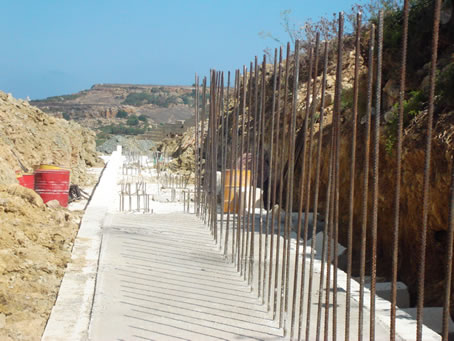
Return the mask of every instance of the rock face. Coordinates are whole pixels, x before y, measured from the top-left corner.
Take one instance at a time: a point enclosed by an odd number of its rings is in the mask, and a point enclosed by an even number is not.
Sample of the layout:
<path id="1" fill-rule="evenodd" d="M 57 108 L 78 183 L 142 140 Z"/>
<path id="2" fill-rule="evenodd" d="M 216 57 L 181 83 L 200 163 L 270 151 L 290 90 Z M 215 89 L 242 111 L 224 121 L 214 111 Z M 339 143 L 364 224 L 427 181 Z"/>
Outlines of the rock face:
<path id="1" fill-rule="evenodd" d="M 177 171 L 184 175 L 188 175 L 194 172 L 195 154 L 195 127 L 191 127 L 182 135 L 178 135 L 174 137 L 164 139 L 158 146 L 158 150 L 170 156 L 175 159 L 168 165 L 172 171 Z"/>
<path id="2" fill-rule="evenodd" d="M 86 174 L 86 168 L 103 164 L 96 154 L 95 136 L 92 131 L 76 123 L 49 116 L 37 108 L 30 105 L 24 101 L 16 99 L 0 91 L 0 184 L 11 184 L 16 182 L 16 176 L 15 171 L 21 171 L 21 164 L 31 172 L 34 166 L 41 164 L 53 164 L 71 168 L 71 182 L 80 185 L 86 183 L 89 179 Z"/>

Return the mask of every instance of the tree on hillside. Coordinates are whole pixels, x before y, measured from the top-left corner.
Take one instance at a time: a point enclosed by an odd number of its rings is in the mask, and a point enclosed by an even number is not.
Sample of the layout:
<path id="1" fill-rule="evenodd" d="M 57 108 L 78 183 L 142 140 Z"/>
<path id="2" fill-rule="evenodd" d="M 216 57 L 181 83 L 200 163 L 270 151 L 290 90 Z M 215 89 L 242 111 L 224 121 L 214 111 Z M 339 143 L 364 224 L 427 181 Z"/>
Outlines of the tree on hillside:
<path id="1" fill-rule="evenodd" d="M 125 118 L 129 115 L 128 114 L 127 112 L 123 110 L 119 110 L 116 115 L 117 118 Z"/>
<path id="2" fill-rule="evenodd" d="M 138 116 L 138 120 L 142 121 L 143 122 L 147 122 L 148 120 L 147 116 L 144 115 L 144 114 L 140 114 L 142 115 Z"/>
<path id="3" fill-rule="evenodd" d="M 128 119 L 126 123 L 127 125 L 131 126 L 135 126 L 139 125 L 139 120 L 137 116 L 135 115 L 131 115 Z"/>

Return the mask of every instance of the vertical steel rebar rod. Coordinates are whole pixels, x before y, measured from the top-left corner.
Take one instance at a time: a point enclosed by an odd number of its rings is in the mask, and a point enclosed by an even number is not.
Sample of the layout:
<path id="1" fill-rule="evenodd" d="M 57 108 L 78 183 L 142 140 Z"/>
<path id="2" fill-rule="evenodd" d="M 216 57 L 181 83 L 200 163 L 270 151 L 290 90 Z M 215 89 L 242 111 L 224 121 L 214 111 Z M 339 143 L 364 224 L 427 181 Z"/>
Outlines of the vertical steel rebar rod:
<path id="1" fill-rule="evenodd" d="M 200 167 L 201 171 L 200 188 L 200 195 L 201 195 L 199 204 L 201 205 L 200 209 L 202 212 L 202 205 L 205 206 L 205 188 L 204 184 L 206 177 L 206 171 L 202 175 L 202 171 L 206 163 L 202 164 L 202 161 L 204 157 L 206 140 L 204 137 L 205 131 L 204 133 L 205 126 L 206 104 L 206 76 L 203 80 L 202 91 L 202 102 L 201 125 L 201 150 L 200 159 L 201 163 Z M 201 219 L 204 220 L 204 215 L 201 211 Z M 205 159 L 206 162 L 206 156 Z M 204 207 L 203 210 L 204 212 Z"/>
<path id="2" fill-rule="evenodd" d="M 224 133 L 224 155 L 225 155 L 223 163 L 223 173 L 224 173 L 223 177 L 222 198 L 221 200 L 222 204 L 221 213 L 222 221 L 224 220 L 225 206 L 225 193 L 226 179 L 226 175 L 225 175 L 228 162 L 228 149 L 229 141 L 228 143 L 229 129 L 229 114 L 230 92 L 230 88 L 231 78 L 230 71 L 228 71 L 227 78 L 227 92 L 226 103 L 223 104 L 224 109 L 225 121 L 224 119 L 225 124 Z M 227 249 L 224 243 L 224 255 L 226 255 Z M 227 233 L 225 233 L 224 242 L 227 237 Z"/>
<path id="3" fill-rule="evenodd" d="M 374 143 L 373 177 L 373 196 L 372 209 L 373 213 L 372 220 L 372 231 L 371 235 L 372 239 L 371 256 L 371 272 L 370 317 L 370 339 L 371 341 L 375 340 L 375 303 L 376 281 L 377 241 L 378 217 L 378 206 L 379 184 L 379 150 L 380 128 L 381 106 L 382 76 L 383 34 L 383 11 L 380 11 L 378 25 L 378 36 L 377 65 L 375 91 L 376 89 L 375 108 Z"/>
<path id="4" fill-rule="evenodd" d="M 290 339 L 293 339 L 296 319 L 296 312 L 297 294 L 299 267 L 299 251 L 301 242 L 302 222 L 302 214 L 304 199 L 303 201 L 305 187 L 306 175 L 306 170 L 307 134 L 309 121 L 311 84 L 313 60 L 313 49 L 311 45 L 309 48 L 309 53 L 308 78 L 306 84 L 306 107 L 304 120 L 304 124 L 302 128 L 303 142 L 301 176 L 301 181 L 299 195 L 299 200 L 296 241 L 294 271 L 293 285 L 292 308 L 291 318 Z M 299 284 L 303 286 L 303 283 Z"/>
<path id="5" fill-rule="evenodd" d="M 282 227 L 281 220 L 281 209 L 283 197 L 284 167 L 285 160 L 280 163 L 280 169 L 279 174 L 280 178 L 279 183 L 279 207 L 277 221 L 278 226 L 277 241 L 276 250 L 275 273 L 274 293 L 273 312 L 273 321 L 276 317 L 277 309 L 278 289 L 279 285 L 278 278 L 279 272 L 280 250 L 280 243 Z M 284 100 L 283 113 L 282 142 L 281 146 L 283 154 L 285 154 L 285 147 L 286 141 L 285 136 L 285 132 L 287 125 L 288 120 L 287 113 L 287 106 L 289 74 L 290 64 L 290 43 L 287 44 L 285 74 L 284 91 L 284 95 L 283 102 Z M 285 273 L 282 269 L 281 274 L 282 279 Z M 279 326 L 282 327 L 282 321 L 280 320 Z M 284 257 L 284 252 L 282 252 L 282 253 Z"/>
<path id="6" fill-rule="evenodd" d="M 265 227 L 265 235 L 263 255 L 263 263 L 262 276 L 260 278 L 262 289 L 261 293 L 262 301 L 263 305 L 265 301 L 265 291 L 267 262 L 268 242 L 268 228 L 266 224 L 263 219 L 263 211 L 265 203 L 265 183 L 264 179 L 265 173 L 265 137 L 264 139 L 266 128 L 265 120 L 266 118 L 266 89 L 267 91 L 266 82 L 266 57 L 264 54 L 263 65 L 263 85 L 262 108 L 262 124 L 261 131 L 262 129 L 261 142 L 261 188 L 262 194 L 260 202 L 260 221 L 262 233 Z"/>
<path id="7" fill-rule="evenodd" d="M 225 139 L 225 117 L 224 96 L 225 92 L 224 83 L 224 74 L 222 71 L 221 80 L 221 96 L 219 101 L 220 119 L 221 123 L 220 124 L 220 135 L 219 133 L 220 142 L 219 144 L 221 160 L 221 177 L 220 200 L 221 205 L 220 208 L 220 218 L 219 249 L 222 249 L 223 237 L 223 218 L 224 214 L 223 209 L 224 191 L 225 181 L 225 172 L 224 161 L 226 156 L 224 147 Z"/>
<path id="8" fill-rule="evenodd" d="M 219 225 L 218 228 L 218 221 L 220 220 L 218 216 L 218 199 L 217 195 L 218 191 L 217 172 L 219 162 L 218 158 L 220 157 L 220 167 L 221 173 L 219 193 L 222 194 L 222 154 L 223 148 L 222 144 L 223 136 L 223 121 L 223 115 L 222 111 L 223 105 L 224 83 L 224 72 L 219 72 L 218 92 L 217 107 L 217 116 L 216 125 L 217 129 L 216 140 L 216 154 L 215 167 L 216 173 L 215 182 L 216 190 L 214 194 L 215 218 L 215 223 L 218 247 L 221 249 L 222 239 L 222 233 Z M 222 208 L 220 212 L 222 214 Z"/>
<path id="9" fill-rule="evenodd" d="M 234 159 L 233 153 L 234 149 L 234 146 L 236 142 L 235 135 L 234 131 L 237 124 L 236 119 L 235 111 L 237 88 L 237 73 L 235 72 L 234 88 L 233 93 L 233 100 L 234 104 L 232 112 L 232 124 L 231 135 L 230 162 L 229 183 L 228 192 L 227 213 L 226 232 L 224 244 L 224 254 L 227 258 L 229 245 L 228 246 L 229 238 L 229 233 L 230 233 L 229 229 L 231 205 L 231 199 L 233 179 L 232 180 L 233 175 Z M 234 238 L 234 234 L 232 231 L 232 239 Z"/>
<path id="10" fill-rule="evenodd" d="M 445 273 L 446 273 L 444 287 L 444 302 L 443 311 L 442 334 L 442 341 L 448 341 L 449 333 L 450 311 L 451 298 L 452 276 L 453 254 L 454 230 L 454 162 L 451 160 L 451 169 L 450 210 L 449 214 L 448 237 L 447 254 L 446 258 Z"/>
<path id="11" fill-rule="evenodd" d="M 196 196 L 195 200 L 196 204 L 196 216 L 199 216 L 199 177 L 200 173 L 199 146 L 199 103 L 198 104 L 199 96 L 199 78 L 196 72 L 195 79 L 195 104 L 194 102 L 195 110 L 195 184 Z"/>
<path id="12" fill-rule="evenodd" d="M 270 151 L 268 179 L 267 194 L 266 212 L 265 227 L 266 231 L 265 248 L 264 262 L 263 283 L 263 291 L 262 302 L 264 305 L 265 299 L 265 287 L 267 282 L 268 276 L 267 272 L 268 268 L 269 267 L 271 273 L 271 267 L 266 264 L 272 260 L 272 252 L 271 248 L 274 246 L 273 239 L 273 235 L 270 230 L 269 221 L 270 216 L 269 216 L 271 201 L 271 184 L 273 177 L 273 162 L 274 160 L 273 156 L 275 148 L 274 145 L 274 135 L 275 109 L 276 99 L 277 71 L 277 49 L 275 49 L 274 57 L 273 76 L 273 85 L 271 114 L 270 131 Z M 267 306 L 267 312 L 269 309 L 269 303 L 270 285 L 268 285 L 267 290 L 268 295 Z M 268 260 L 268 247 L 270 243 L 270 256 Z M 272 278 L 270 274 L 268 278 Z M 271 236 L 271 241 L 268 240 Z"/>
<path id="13" fill-rule="evenodd" d="M 217 180 L 217 147 L 218 125 L 217 119 L 218 97 L 219 82 L 220 74 L 213 70 L 213 77 L 214 83 L 213 88 L 212 103 L 210 103 L 210 108 L 213 107 L 212 112 L 212 160 L 211 183 L 211 216 L 213 232 L 214 238 L 216 243 L 218 242 L 217 227 L 217 207 L 216 194 L 217 188 L 216 184 Z"/>
<path id="14" fill-rule="evenodd" d="M 336 117 L 336 124 L 335 128 L 336 132 L 335 153 L 335 175 L 334 188 L 335 192 L 334 203 L 335 203 L 334 210 L 334 227 L 333 274 L 333 325 L 332 340 L 336 341 L 337 337 L 337 279 L 338 257 L 338 241 L 339 219 L 339 181 L 340 177 L 339 173 L 340 165 L 339 155 L 340 145 L 340 117 L 341 103 L 342 83 L 343 53 L 343 41 L 344 19 L 344 15 L 341 11 L 339 14 L 338 25 L 339 23 L 338 32 L 338 41 L 337 64 L 336 84 L 335 93 L 334 114 Z"/>
<path id="15" fill-rule="evenodd" d="M 307 244 L 309 225 L 309 212 L 310 206 L 311 184 L 312 156 L 312 151 L 314 130 L 314 126 L 317 92 L 317 81 L 319 57 L 320 39 L 319 33 L 316 34 L 315 55 L 314 74 L 313 76 L 314 80 L 312 86 L 312 99 L 310 109 L 310 119 L 309 142 L 307 150 L 308 152 L 307 183 L 306 188 L 301 191 L 302 192 L 301 199 L 304 192 L 306 196 L 305 203 L 303 247 L 303 252 L 301 268 L 300 301 L 298 327 L 298 339 L 302 338 L 301 337 L 303 322 L 304 298 L 306 279 L 306 262 Z M 313 226 L 317 218 L 316 213 L 313 213 Z M 309 271 L 309 280 L 311 280 L 313 274 Z M 316 236 L 312 235 L 312 239 Z"/>
<path id="16" fill-rule="evenodd" d="M 207 219 L 209 226 L 211 234 L 215 240 L 214 226 L 213 221 L 213 202 L 212 198 L 213 192 L 213 172 L 214 148 L 214 138 L 215 134 L 214 127 L 215 115 L 214 113 L 216 104 L 215 103 L 216 81 L 216 72 L 213 70 L 211 70 L 210 75 L 210 94 L 209 117 L 209 154 L 207 167 L 208 171 L 207 190 Z M 172 185 L 174 181 L 172 176 Z"/>
<path id="17" fill-rule="evenodd" d="M 260 191 L 261 195 L 260 199 L 259 228 L 259 248 L 258 275 L 258 298 L 262 295 L 263 290 L 262 289 L 263 281 L 262 272 L 262 268 L 263 240 L 262 242 L 263 234 L 263 221 L 262 217 L 263 205 L 263 197 L 264 193 L 263 189 L 264 165 L 264 133 L 265 109 L 266 87 L 266 55 L 264 55 L 262 65 L 262 74 L 261 72 L 262 79 L 261 83 L 260 110 L 259 126 L 260 128 L 260 144 L 259 148 L 258 153 L 260 164 L 258 168 L 260 171 Z"/>
<path id="18" fill-rule="evenodd" d="M 319 286 L 318 303 L 317 317 L 316 334 L 316 341 L 319 341 L 321 332 L 321 325 L 322 309 L 323 287 L 325 280 L 325 264 L 328 272 L 330 264 L 325 260 L 327 258 L 327 252 L 328 246 L 330 242 L 328 238 L 330 237 L 329 229 L 331 198 L 332 163 L 330 161 L 332 152 L 333 128 L 331 124 L 330 134 L 331 134 L 330 140 L 331 139 L 329 151 L 329 155 L 327 159 L 328 173 L 328 181 L 326 189 L 326 196 L 325 217 L 323 233 L 322 253 L 321 258 L 321 266 Z M 326 47 L 325 62 L 328 55 L 328 42 L 325 47 Z M 329 302 L 325 302 L 325 319 L 326 317 L 326 310 L 328 307 Z"/>
<path id="19" fill-rule="evenodd" d="M 248 87 L 245 98 L 245 101 L 247 101 L 247 106 L 245 103 L 244 122 L 243 133 L 245 138 L 244 143 L 243 157 L 245 178 L 244 189 L 242 192 L 241 199 L 243 204 L 242 227 L 243 225 L 242 233 L 243 231 L 241 250 L 241 263 L 240 274 L 245 277 L 246 269 L 246 261 L 247 253 L 245 249 L 247 249 L 247 244 L 249 229 L 246 225 L 247 207 L 246 195 L 247 191 L 248 181 L 248 172 L 249 142 L 249 132 L 250 110 L 251 100 L 252 68 L 251 68 L 248 76 L 248 80 L 247 85 Z M 245 73 L 247 73 L 247 68 L 245 68 Z"/>
<path id="20" fill-rule="evenodd" d="M 235 139 L 233 153 L 233 164 L 232 171 L 234 175 L 233 181 L 234 185 L 233 196 L 233 204 L 234 214 L 238 214 L 237 210 L 238 208 L 238 197 L 236 194 L 238 182 L 238 173 L 237 162 L 238 156 L 239 122 L 239 116 L 241 96 L 241 79 L 240 70 L 236 70 L 237 88 L 236 98 L 235 115 L 235 123 L 233 128 L 235 133 L 234 137 Z M 235 247 L 238 243 L 238 236 L 239 236 L 236 216 L 234 215 L 232 218 L 232 263 L 235 263 L 236 257 L 235 251 Z"/>
<path id="21" fill-rule="evenodd" d="M 295 158 L 295 146 L 296 124 L 296 118 L 298 102 L 299 69 L 299 40 L 295 40 L 294 62 L 293 90 L 292 103 L 292 114 L 290 124 L 289 144 L 290 148 L 290 159 L 288 171 L 288 192 L 287 197 L 288 199 L 286 207 L 287 215 L 286 213 L 287 221 L 286 228 L 287 232 L 286 253 L 285 276 L 284 307 L 285 314 L 284 317 L 284 336 L 286 334 L 289 293 L 290 269 L 290 234 L 292 226 L 293 196 L 294 170 Z"/>
<path id="22" fill-rule="evenodd" d="M 361 23 L 362 16 L 361 13 L 357 13 L 356 19 L 355 40 L 355 60 L 354 83 L 353 89 L 354 89 L 353 109 L 352 126 L 351 160 L 350 167 L 349 205 L 347 245 L 347 286 L 346 299 L 345 322 L 345 339 L 346 341 L 350 340 L 350 310 L 351 306 L 350 302 L 351 298 L 352 257 L 353 245 L 353 228 L 354 206 L 355 175 L 356 165 L 356 150 L 357 128 L 358 105 L 359 91 L 359 59 L 360 55 Z"/>
<path id="23" fill-rule="evenodd" d="M 209 79 L 210 79 L 209 102 L 209 107 L 207 123 L 207 153 L 205 169 L 206 178 L 205 185 L 205 194 L 206 198 L 205 213 L 205 221 L 209 228 L 211 235 L 213 236 L 212 222 L 210 213 L 211 211 L 211 196 L 212 174 L 212 162 L 213 131 L 212 127 L 213 119 L 212 111 L 213 105 L 212 100 L 213 102 L 212 96 L 214 92 L 213 89 L 214 82 L 213 79 L 213 70 L 210 70 L 210 74 Z M 173 187 L 173 177 L 171 174 L 170 179 L 170 186 Z"/>
<path id="24" fill-rule="evenodd" d="M 329 182 L 330 186 L 328 186 L 327 190 L 330 196 L 329 204 L 327 208 L 329 216 L 326 221 L 328 225 L 327 231 L 326 260 L 326 272 L 324 312 L 325 312 L 324 331 L 324 340 L 328 341 L 330 302 L 331 280 L 332 257 L 332 253 L 334 226 L 335 186 L 335 176 L 336 138 L 335 116 L 333 116 L 333 120 L 331 126 L 331 150 L 329 162 L 330 168 L 329 176 L 330 176 Z"/>
<path id="25" fill-rule="evenodd" d="M 365 138 L 364 142 L 365 150 L 364 154 L 363 181 L 362 203 L 361 226 L 361 235 L 360 268 L 360 290 L 358 320 L 358 340 L 361 341 L 363 337 L 364 292 L 366 251 L 367 235 L 368 199 L 369 173 L 370 141 L 370 131 L 372 111 L 372 99 L 374 59 L 375 31 L 375 27 L 373 24 L 370 30 L 368 75 L 367 82 L 367 105 L 365 133 Z"/>
<path id="26" fill-rule="evenodd" d="M 250 183 L 246 184 L 244 198 L 245 205 L 247 209 L 243 217 L 243 223 L 246 227 L 246 237 L 245 242 L 244 261 L 243 259 L 244 265 L 243 277 L 246 281 L 247 276 L 249 248 L 250 228 L 249 220 L 250 216 L 251 196 L 250 186 L 251 184 L 251 166 L 249 160 L 251 154 L 250 151 L 250 136 L 252 107 L 253 103 L 252 101 L 253 85 L 254 80 L 253 75 L 254 70 L 253 68 L 253 64 L 251 61 L 250 66 L 249 80 L 248 101 L 248 108 L 247 129 L 246 152 L 246 173 L 248 173 L 248 179 Z"/>
<path id="27" fill-rule="evenodd" d="M 420 253 L 418 275 L 418 287 L 417 310 L 417 341 L 422 341 L 422 335 L 423 315 L 424 297 L 425 271 L 426 253 L 427 233 L 430 198 L 431 157 L 433 126 L 433 121 L 434 107 L 437 64 L 439 31 L 441 6 L 441 0 L 435 0 L 434 14 L 431 63 L 430 74 L 429 106 L 428 111 L 427 136 L 425 155 L 424 182 L 423 191 L 423 213 L 420 249 Z"/>
<path id="28" fill-rule="evenodd" d="M 237 222 L 238 230 L 237 255 L 237 271 L 241 272 L 241 246 L 243 243 L 244 229 L 244 225 L 242 224 L 243 208 L 242 194 L 243 192 L 243 155 L 244 151 L 245 131 L 246 96 L 247 82 L 247 71 L 246 66 L 243 66 L 243 80 L 241 108 L 241 133 L 240 152 L 240 156 L 238 159 L 240 163 L 239 168 L 240 177 L 239 182 L 239 186 L 238 195 L 239 201 L 238 224 Z"/>
<path id="29" fill-rule="evenodd" d="M 256 182 L 257 164 L 256 159 L 257 131 L 258 109 L 258 96 L 259 80 L 258 82 L 259 74 L 258 68 L 259 69 L 257 57 L 255 57 L 255 78 L 254 101 L 254 111 L 253 128 L 252 153 L 251 157 L 252 161 L 251 192 L 252 197 L 251 210 L 252 208 L 251 217 L 251 229 L 250 248 L 249 265 L 249 269 L 248 284 L 250 284 L 252 290 L 253 288 L 254 259 L 255 237 L 255 211 L 256 189 Z"/>
<path id="30" fill-rule="evenodd" d="M 391 296 L 390 333 L 390 340 L 395 341 L 396 325 L 397 288 L 398 257 L 399 241 L 400 211 L 400 196 L 402 172 L 402 151 L 403 125 L 404 107 L 406 83 L 406 68 L 407 58 L 408 36 L 409 1 L 410 0 L 404 0 L 403 15 L 401 67 L 400 81 L 399 102 L 399 112 L 396 147 L 396 183 L 394 207 L 393 244 L 392 267 Z"/>
<path id="31" fill-rule="evenodd" d="M 273 112 L 273 120 L 276 113 L 275 123 L 276 127 L 272 126 L 276 135 L 272 154 L 272 158 L 269 163 L 273 166 L 272 160 L 274 161 L 274 165 L 270 171 L 270 179 L 272 179 L 272 195 L 269 189 L 269 196 L 272 196 L 270 209 L 272 209 L 270 225 L 270 233 L 271 237 L 270 244 L 269 273 L 268 284 L 268 288 L 267 311 L 270 311 L 271 301 L 271 292 L 273 273 L 273 264 L 275 232 L 275 225 L 274 227 L 275 217 L 276 193 L 278 170 L 278 160 L 279 144 L 280 122 L 280 95 L 282 72 L 282 47 L 279 48 L 279 63 L 277 78 L 277 84 L 273 84 L 273 104 L 276 97 L 276 106 L 275 115 Z M 275 62 L 277 57 L 275 52 Z M 276 70 L 274 72 L 276 76 Z M 273 111 L 274 109 L 274 103 L 273 105 Z M 274 158 L 273 154 L 276 154 Z"/>
<path id="32" fill-rule="evenodd" d="M 320 114 L 319 135 L 317 149 L 317 158 L 315 172 L 314 194 L 313 203 L 313 224 L 312 228 L 311 251 L 309 274 L 312 274 L 314 270 L 315 252 L 315 248 L 318 218 L 318 201 L 320 181 L 321 154 L 322 150 L 323 136 L 323 125 L 325 101 L 326 83 L 328 59 L 328 43 L 325 41 L 324 56 L 324 62 L 321 89 Z M 305 339 L 310 340 L 310 327 L 312 294 L 313 276 L 311 275 L 309 279 L 308 288 L 308 296 L 306 318 Z M 319 297 L 320 299 L 322 290 L 320 288 L 319 293 Z M 319 301 L 319 306 L 321 305 L 321 301 Z M 301 301 L 300 305 L 304 304 Z M 320 276 L 322 276 L 321 272 Z"/>

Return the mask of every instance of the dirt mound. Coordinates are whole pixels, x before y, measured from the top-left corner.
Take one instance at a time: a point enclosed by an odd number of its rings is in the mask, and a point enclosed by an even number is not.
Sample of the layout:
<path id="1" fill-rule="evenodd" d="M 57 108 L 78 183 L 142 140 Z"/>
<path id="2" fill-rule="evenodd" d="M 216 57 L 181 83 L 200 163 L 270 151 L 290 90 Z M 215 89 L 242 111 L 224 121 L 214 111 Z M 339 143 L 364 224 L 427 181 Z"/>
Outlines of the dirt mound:
<path id="1" fill-rule="evenodd" d="M 32 190 L 14 184 L 12 185 L 0 185 L 0 336 L 0 340 L 39 340 L 43 331 L 49 315 L 56 298 L 62 277 L 67 263 L 70 259 L 72 246 L 81 216 L 81 212 L 70 212 L 63 208 L 50 208 L 43 204 L 42 199 Z"/>
<path id="2" fill-rule="evenodd" d="M 71 182 L 81 185 L 91 181 L 90 177 L 86 176 L 86 168 L 101 165 L 102 161 L 98 157 L 96 153 L 95 134 L 90 130 L 76 123 L 52 117 L 24 101 L 15 99 L 11 96 L 0 91 L 0 184 L 11 184 L 16 182 L 15 171 L 21 171 L 20 163 L 31 171 L 34 166 L 41 164 L 55 164 L 71 168 Z"/>

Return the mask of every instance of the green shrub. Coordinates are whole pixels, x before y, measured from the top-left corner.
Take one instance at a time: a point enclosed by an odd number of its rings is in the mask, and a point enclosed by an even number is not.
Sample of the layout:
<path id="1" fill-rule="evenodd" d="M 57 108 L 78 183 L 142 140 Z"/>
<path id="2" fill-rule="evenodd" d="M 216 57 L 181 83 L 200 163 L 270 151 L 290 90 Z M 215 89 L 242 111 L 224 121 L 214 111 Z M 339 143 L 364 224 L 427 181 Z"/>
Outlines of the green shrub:
<path id="1" fill-rule="evenodd" d="M 139 125 L 139 120 L 136 115 L 131 115 L 128 119 L 126 123 L 127 125 L 131 126 L 135 126 Z"/>
<path id="2" fill-rule="evenodd" d="M 138 115 L 138 120 L 143 122 L 147 122 L 148 120 L 147 116 L 146 116 L 142 114 L 139 116 Z"/>
<path id="3" fill-rule="evenodd" d="M 119 110 L 116 115 L 117 118 L 124 118 L 128 117 L 128 113 L 127 112 L 123 110 Z"/>
<path id="4" fill-rule="evenodd" d="M 350 89 L 342 89 L 341 98 L 341 111 L 342 111 L 353 108 L 354 100 L 354 89 L 352 88 L 348 88 Z"/>
<path id="5" fill-rule="evenodd" d="M 125 125 L 121 124 L 116 125 L 112 124 L 113 125 L 104 126 L 99 128 L 100 132 L 98 132 L 97 137 L 97 139 L 101 140 L 103 139 L 107 139 L 109 135 L 139 135 L 144 133 L 145 132 L 145 128 L 123 126 Z"/>
<path id="6" fill-rule="evenodd" d="M 69 113 L 64 112 L 62 115 L 65 120 L 69 121 L 71 118 Z"/>
<path id="7" fill-rule="evenodd" d="M 440 96 L 438 100 L 438 104 L 449 106 L 454 106 L 454 98 L 453 94 L 454 84 L 454 63 L 451 63 L 442 70 L 439 74 L 437 78 L 436 88 L 437 92 Z"/>
<path id="8" fill-rule="evenodd" d="M 424 105 L 427 100 L 426 95 L 420 90 L 409 91 L 408 99 L 403 102 L 404 113 L 403 120 L 403 128 L 407 127 L 410 122 L 424 109 Z M 388 121 L 385 127 L 385 149 L 389 155 L 392 153 L 397 137 L 399 118 L 399 105 L 397 102 L 392 109 L 392 116 Z"/>

